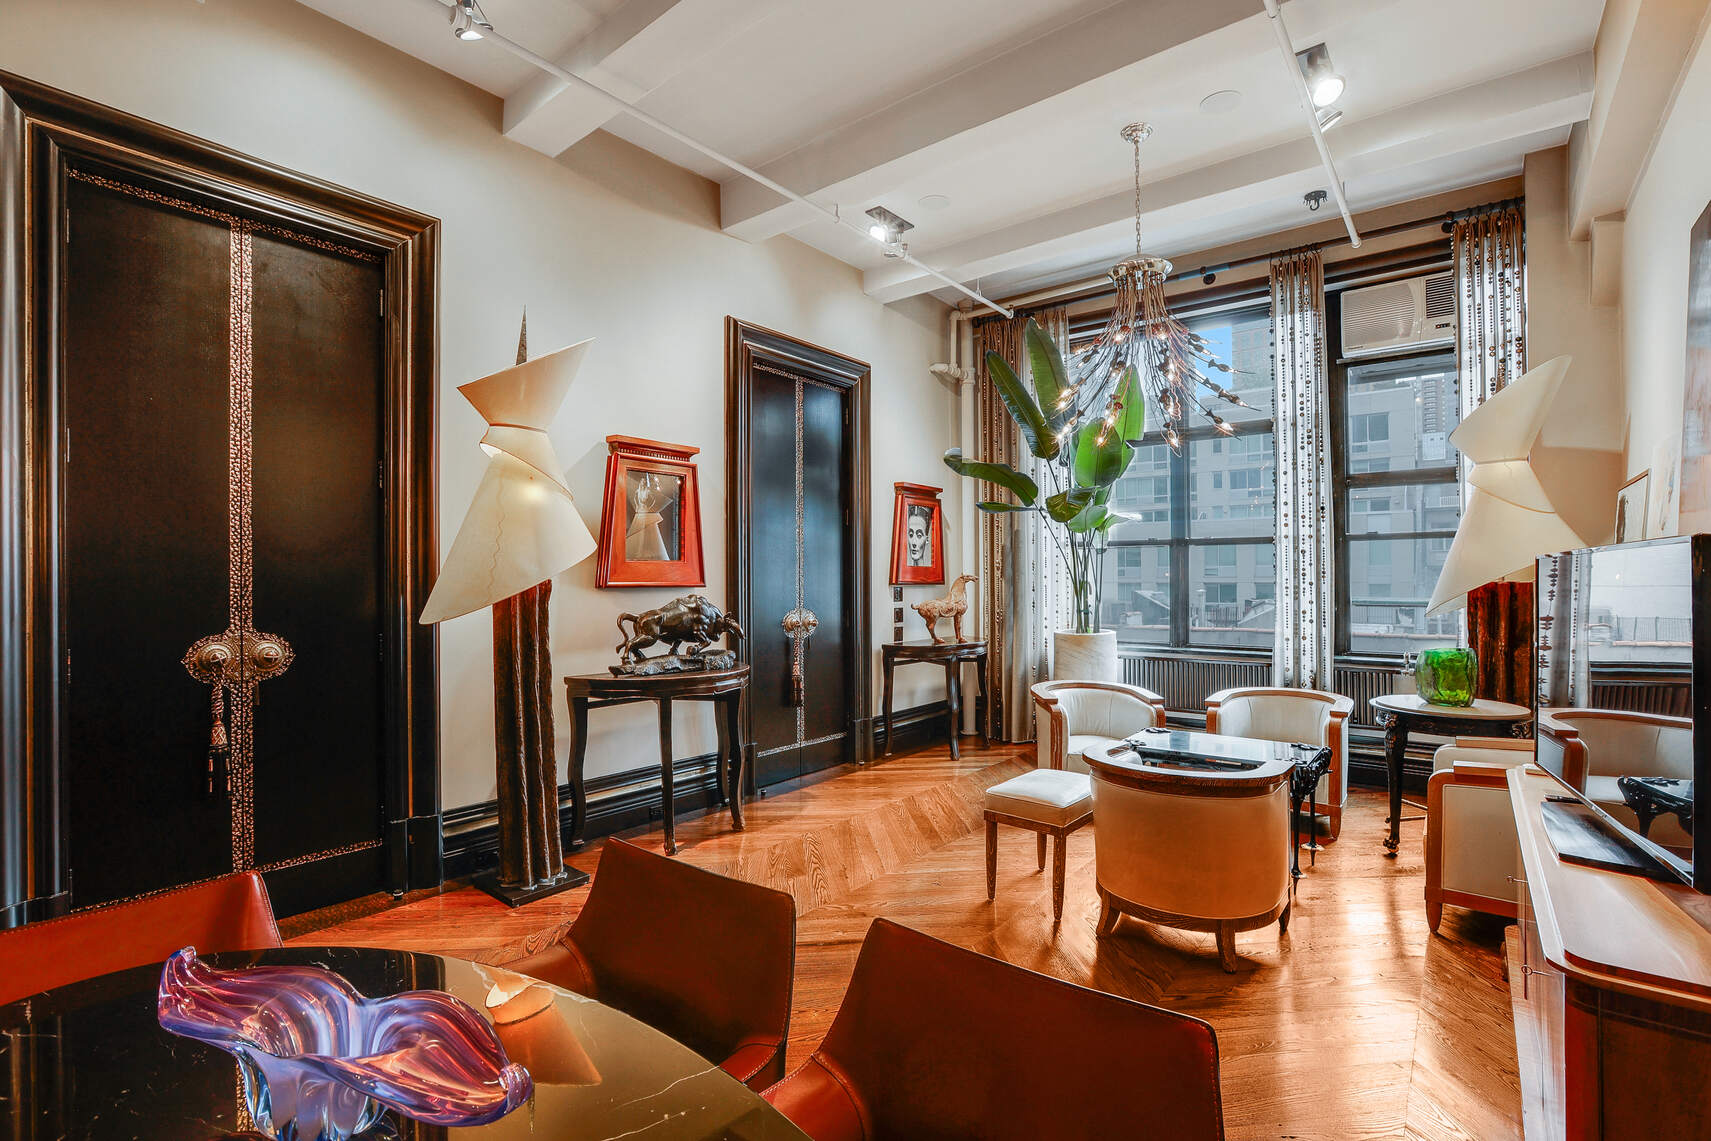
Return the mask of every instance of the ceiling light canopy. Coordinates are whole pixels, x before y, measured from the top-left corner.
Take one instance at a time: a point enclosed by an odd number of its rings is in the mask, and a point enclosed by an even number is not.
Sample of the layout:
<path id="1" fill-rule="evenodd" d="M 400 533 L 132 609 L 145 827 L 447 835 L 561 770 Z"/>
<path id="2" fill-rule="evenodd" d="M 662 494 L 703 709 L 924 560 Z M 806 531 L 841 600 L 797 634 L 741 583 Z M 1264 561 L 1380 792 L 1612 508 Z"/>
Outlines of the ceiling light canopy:
<path id="1" fill-rule="evenodd" d="M 1313 103 L 1316 108 L 1325 108 L 1341 97 L 1345 88 L 1344 78 L 1333 68 L 1325 43 L 1320 43 L 1297 52 L 1296 59 L 1305 79 Z"/>
<path id="2" fill-rule="evenodd" d="M 493 25 L 486 17 L 476 0 L 459 0 L 449 15 L 454 36 L 460 40 L 469 41 L 482 39 L 484 32 L 493 31 Z"/>

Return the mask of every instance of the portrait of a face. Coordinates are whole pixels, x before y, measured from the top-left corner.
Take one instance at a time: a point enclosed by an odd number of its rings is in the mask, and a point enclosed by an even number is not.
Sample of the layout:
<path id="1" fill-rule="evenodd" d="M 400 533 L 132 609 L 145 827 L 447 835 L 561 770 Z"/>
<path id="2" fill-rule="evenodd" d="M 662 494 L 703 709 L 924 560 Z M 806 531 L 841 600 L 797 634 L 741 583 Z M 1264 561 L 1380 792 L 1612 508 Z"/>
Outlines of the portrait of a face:
<path id="1" fill-rule="evenodd" d="M 931 565 L 930 528 L 931 520 L 931 509 L 925 506 L 912 505 L 908 509 L 906 536 L 908 565 L 912 567 L 925 567 Z"/>

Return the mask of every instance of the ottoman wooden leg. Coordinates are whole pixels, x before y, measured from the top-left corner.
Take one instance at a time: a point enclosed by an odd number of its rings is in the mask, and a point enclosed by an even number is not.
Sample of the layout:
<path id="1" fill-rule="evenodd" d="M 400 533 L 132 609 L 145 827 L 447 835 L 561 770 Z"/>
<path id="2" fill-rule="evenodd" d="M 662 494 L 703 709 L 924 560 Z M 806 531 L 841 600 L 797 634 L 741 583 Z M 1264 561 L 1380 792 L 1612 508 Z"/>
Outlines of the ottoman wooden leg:
<path id="1" fill-rule="evenodd" d="M 1234 924 L 1226 921 L 1219 921 L 1216 930 L 1216 942 L 1222 969 L 1229 973 L 1235 973 L 1238 966 L 1234 942 L 1236 931 Z"/>
<path id="2" fill-rule="evenodd" d="M 1108 894 L 1101 889 L 1100 893 L 1101 905 L 1101 914 L 1096 930 L 1097 936 L 1107 936 L 1114 931 L 1122 914 L 1117 908 Z"/>
<path id="3" fill-rule="evenodd" d="M 1053 917 L 1055 925 L 1061 922 L 1065 884 L 1067 836 L 1059 832 L 1054 839 L 1052 894 Z M 1041 834 L 1042 849 L 1045 836 Z"/>
<path id="4" fill-rule="evenodd" d="M 986 820 L 986 872 L 988 901 L 995 899 L 997 860 L 997 821 L 988 816 Z"/>
<path id="5" fill-rule="evenodd" d="M 1037 835 L 1037 866 L 1039 870 L 1043 871 L 1046 865 L 1047 849 L 1047 837 L 1046 833 L 1042 832 Z"/>

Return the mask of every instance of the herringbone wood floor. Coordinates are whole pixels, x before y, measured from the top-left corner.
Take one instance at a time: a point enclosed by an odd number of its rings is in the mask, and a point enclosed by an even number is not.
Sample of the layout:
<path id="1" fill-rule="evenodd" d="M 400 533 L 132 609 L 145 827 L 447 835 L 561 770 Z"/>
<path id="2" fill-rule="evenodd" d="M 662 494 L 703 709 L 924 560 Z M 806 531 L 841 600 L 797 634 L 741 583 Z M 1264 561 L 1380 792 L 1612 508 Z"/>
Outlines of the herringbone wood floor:
<path id="1" fill-rule="evenodd" d="M 1211 937 L 1125 921 L 1114 936 L 1097 941 L 1092 828 L 1072 836 L 1064 922 L 1055 932 L 1050 921 L 1049 874 L 1036 871 L 1033 835 L 1001 828 L 998 899 L 985 901 L 981 791 L 1031 764 L 1031 750 L 971 747 L 956 761 L 941 747 L 838 773 L 833 778 L 758 800 L 747 809 L 748 831 L 732 834 L 723 812 L 679 822 L 680 859 L 792 892 L 800 913 L 791 1066 L 808 1054 L 834 1017 L 867 924 L 879 915 L 1028 968 L 1206 1018 L 1218 1031 L 1228 1132 L 1231 1139 L 1519 1139 L 1519 1092 L 1498 920 L 1450 908 L 1439 938 L 1428 935 L 1422 901 L 1421 824 L 1406 824 L 1400 859 L 1381 857 L 1382 795 L 1356 791 L 1339 842 L 1327 846 L 1303 880 L 1287 937 L 1272 928 L 1239 936 L 1240 972 L 1220 971 Z M 575 916 L 586 891 L 569 892 L 514 911 L 465 886 L 325 928 L 293 923 L 294 941 L 403 947 L 502 963 L 549 941 Z M 572 863 L 594 871 L 598 848 L 574 856 Z M 1074 1043 L 1041 1043 L 1040 1049 L 1075 1049 Z"/>

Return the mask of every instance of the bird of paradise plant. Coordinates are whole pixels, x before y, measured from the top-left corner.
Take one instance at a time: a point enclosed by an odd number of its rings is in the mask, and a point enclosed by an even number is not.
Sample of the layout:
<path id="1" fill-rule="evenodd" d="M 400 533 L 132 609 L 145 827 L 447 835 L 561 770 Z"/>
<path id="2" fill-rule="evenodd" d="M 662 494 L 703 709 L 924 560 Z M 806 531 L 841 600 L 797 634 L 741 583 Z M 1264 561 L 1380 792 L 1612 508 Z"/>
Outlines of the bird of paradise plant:
<path id="1" fill-rule="evenodd" d="M 1032 380 L 1032 392 L 1008 362 L 995 352 L 986 353 L 987 370 L 1044 483 L 1008 464 L 967 459 L 958 448 L 945 452 L 944 463 L 959 475 L 986 482 L 1009 493 L 1012 498 L 982 501 L 977 506 L 988 513 L 1043 513 L 1047 531 L 1067 571 L 1073 598 L 1074 633 L 1098 632 L 1104 561 L 1111 527 L 1130 517 L 1110 508 L 1111 489 L 1127 470 L 1144 430 L 1145 404 L 1139 376 L 1132 365 L 1124 370 L 1098 416 L 1088 410 L 1102 403 L 1070 382 L 1062 354 L 1048 335 L 1030 318 L 1022 338 Z"/>

